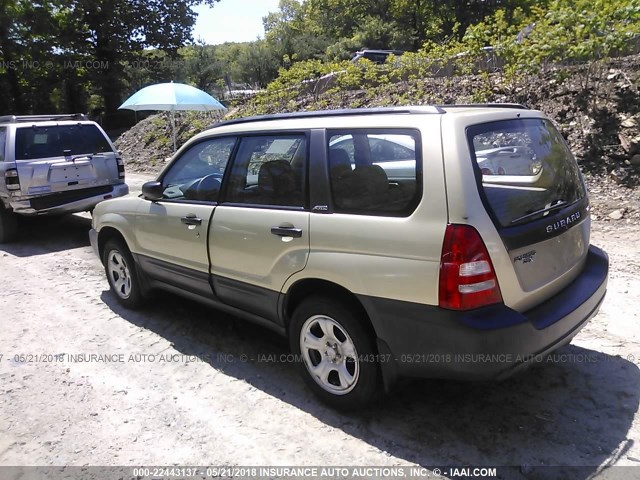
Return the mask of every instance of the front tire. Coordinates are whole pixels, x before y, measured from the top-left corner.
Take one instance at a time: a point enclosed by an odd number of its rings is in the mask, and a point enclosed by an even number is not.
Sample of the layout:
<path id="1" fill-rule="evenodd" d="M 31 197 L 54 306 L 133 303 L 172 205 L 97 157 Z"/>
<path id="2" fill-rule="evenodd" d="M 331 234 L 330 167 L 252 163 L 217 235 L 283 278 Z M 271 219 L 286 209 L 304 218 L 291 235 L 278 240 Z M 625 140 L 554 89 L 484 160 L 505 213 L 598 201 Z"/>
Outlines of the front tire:
<path id="1" fill-rule="evenodd" d="M 18 236 L 18 219 L 16 214 L 11 211 L 8 211 L 0 205 L 0 243 L 8 243 L 12 242 L 16 240 Z"/>
<path id="2" fill-rule="evenodd" d="M 144 302 L 144 298 L 138 277 L 135 264 L 132 256 L 127 247 L 120 240 L 110 240 L 106 242 L 103 252 L 103 262 L 107 279 L 111 289 L 119 303 L 128 308 L 132 309 L 136 309 L 142 306 Z"/>
<path id="3" fill-rule="evenodd" d="M 309 387 L 325 402 L 338 409 L 349 410 L 364 406 L 374 400 L 379 384 L 379 367 L 373 339 L 363 326 L 361 316 L 353 309 L 344 304 L 322 297 L 312 297 L 303 301 L 294 312 L 290 328 L 290 344 L 292 352 L 300 359 L 298 363 L 300 371 Z"/>

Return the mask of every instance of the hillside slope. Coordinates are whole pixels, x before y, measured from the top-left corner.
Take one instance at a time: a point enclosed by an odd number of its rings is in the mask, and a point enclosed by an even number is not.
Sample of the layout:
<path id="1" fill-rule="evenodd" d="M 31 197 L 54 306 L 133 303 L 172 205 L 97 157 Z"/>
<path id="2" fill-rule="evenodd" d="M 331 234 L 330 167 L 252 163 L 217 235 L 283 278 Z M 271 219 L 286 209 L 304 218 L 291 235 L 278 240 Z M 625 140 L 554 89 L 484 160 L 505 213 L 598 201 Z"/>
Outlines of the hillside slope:
<path id="1" fill-rule="evenodd" d="M 516 82 L 506 80 L 500 73 L 439 78 L 428 78 L 381 85 L 360 90 L 302 94 L 293 99 L 284 96 L 280 102 L 274 94 L 258 96 L 227 113 L 227 117 L 306 110 L 409 105 L 491 102 L 514 102 L 543 111 L 554 120 L 569 143 L 587 179 L 597 215 L 619 219 L 636 219 L 640 217 L 640 194 L 637 187 L 640 182 L 640 54 L 611 60 L 607 63 L 589 67 L 584 65 L 553 70 L 539 76 L 522 78 Z M 171 133 L 168 114 L 164 113 L 147 118 L 118 138 L 116 144 L 123 154 L 128 170 L 155 174 L 172 154 Z M 177 114 L 179 145 L 217 120 L 215 116 L 193 112 Z"/>

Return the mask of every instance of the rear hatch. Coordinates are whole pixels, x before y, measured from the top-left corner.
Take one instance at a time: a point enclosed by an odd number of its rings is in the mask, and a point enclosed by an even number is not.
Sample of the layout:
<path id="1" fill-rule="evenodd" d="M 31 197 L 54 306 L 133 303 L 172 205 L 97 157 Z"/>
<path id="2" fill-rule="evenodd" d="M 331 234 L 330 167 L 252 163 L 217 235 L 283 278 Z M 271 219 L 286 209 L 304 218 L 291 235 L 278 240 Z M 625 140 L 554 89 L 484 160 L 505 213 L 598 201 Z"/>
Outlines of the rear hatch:
<path id="1" fill-rule="evenodd" d="M 51 123 L 20 126 L 16 128 L 15 139 L 15 157 L 21 192 L 24 195 L 40 195 L 121 183 L 124 170 L 112 144 L 95 123 Z"/>
<path id="2" fill-rule="evenodd" d="M 579 273 L 586 257 L 589 244 L 590 224 L 586 191 L 578 166 L 565 141 L 549 120 L 541 118 L 516 118 L 471 126 L 467 130 L 468 143 L 475 162 L 480 195 L 510 257 L 509 262 L 515 272 L 520 288 L 508 284 L 502 289 L 518 293 L 507 299 L 513 308 L 526 309 L 551 296 L 572 281 Z"/>

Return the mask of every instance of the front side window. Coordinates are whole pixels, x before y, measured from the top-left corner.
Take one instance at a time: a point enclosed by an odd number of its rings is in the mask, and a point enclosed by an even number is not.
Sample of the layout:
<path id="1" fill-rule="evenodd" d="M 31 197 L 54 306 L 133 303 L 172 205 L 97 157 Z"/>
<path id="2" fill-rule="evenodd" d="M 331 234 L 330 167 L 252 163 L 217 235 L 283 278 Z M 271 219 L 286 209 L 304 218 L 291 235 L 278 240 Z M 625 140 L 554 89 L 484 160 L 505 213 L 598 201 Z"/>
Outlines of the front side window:
<path id="1" fill-rule="evenodd" d="M 329 133 L 328 153 L 330 178 L 334 211 L 341 213 L 351 213 L 375 215 L 402 216 L 409 215 L 415 208 L 419 199 L 421 166 L 417 133 L 412 131 L 384 130 L 342 130 Z"/>
<path id="2" fill-rule="evenodd" d="M 304 206 L 304 187 L 307 158 L 307 141 L 305 136 L 301 134 L 283 134 L 246 137 L 241 139 L 239 147 L 229 180 L 229 187 L 226 201 L 232 203 L 300 207 Z"/>
<path id="3" fill-rule="evenodd" d="M 511 119 L 468 127 L 467 134 L 470 148 L 481 174 L 480 187 L 499 226 L 506 227 L 538 219 L 558 209 L 574 204 L 585 196 L 585 190 L 578 166 L 565 141 L 549 120 L 542 119 Z"/>
<path id="4" fill-rule="evenodd" d="M 72 125 L 41 126 L 37 125 L 21 127 L 16 129 L 15 155 L 17 160 L 29 160 L 56 157 L 86 155 L 113 152 L 112 147 L 98 127 L 94 124 L 76 124 Z"/>
<path id="5" fill-rule="evenodd" d="M 225 137 L 205 140 L 194 145 L 181 155 L 162 178 L 165 198 L 175 200 L 217 201 L 224 172 L 236 142 L 236 137 Z"/>

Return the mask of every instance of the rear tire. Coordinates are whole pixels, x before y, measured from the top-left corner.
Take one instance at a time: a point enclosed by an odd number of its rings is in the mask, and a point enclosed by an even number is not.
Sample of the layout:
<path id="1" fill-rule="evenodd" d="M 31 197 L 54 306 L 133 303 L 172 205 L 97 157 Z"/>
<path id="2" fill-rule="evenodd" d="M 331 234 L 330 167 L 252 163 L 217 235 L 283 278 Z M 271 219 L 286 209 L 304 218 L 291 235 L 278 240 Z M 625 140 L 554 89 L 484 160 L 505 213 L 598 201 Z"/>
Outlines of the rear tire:
<path id="1" fill-rule="evenodd" d="M 12 212 L 7 210 L 0 206 L 0 243 L 9 243 L 14 241 L 17 239 L 19 230 L 18 227 L 18 219 L 16 214 Z"/>
<path id="2" fill-rule="evenodd" d="M 293 353 L 299 358 L 298 367 L 305 381 L 315 394 L 332 407 L 344 410 L 350 410 L 361 407 L 373 401 L 379 388 L 380 378 L 378 359 L 373 339 L 363 325 L 361 315 L 346 305 L 324 297 L 310 297 L 302 302 L 296 309 L 293 315 L 290 327 L 290 346 Z"/>
<path id="3" fill-rule="evenodd" d="M 123 242 L 119 240 L 112 239 L 107 241 L 103 251 L 103 262 L 107 279 L 111 289 L 119 303 L 130 309 L 136 309 L 142 307 L 145 300 L 138 276 L 135 263 L 130 252 Z"/>

